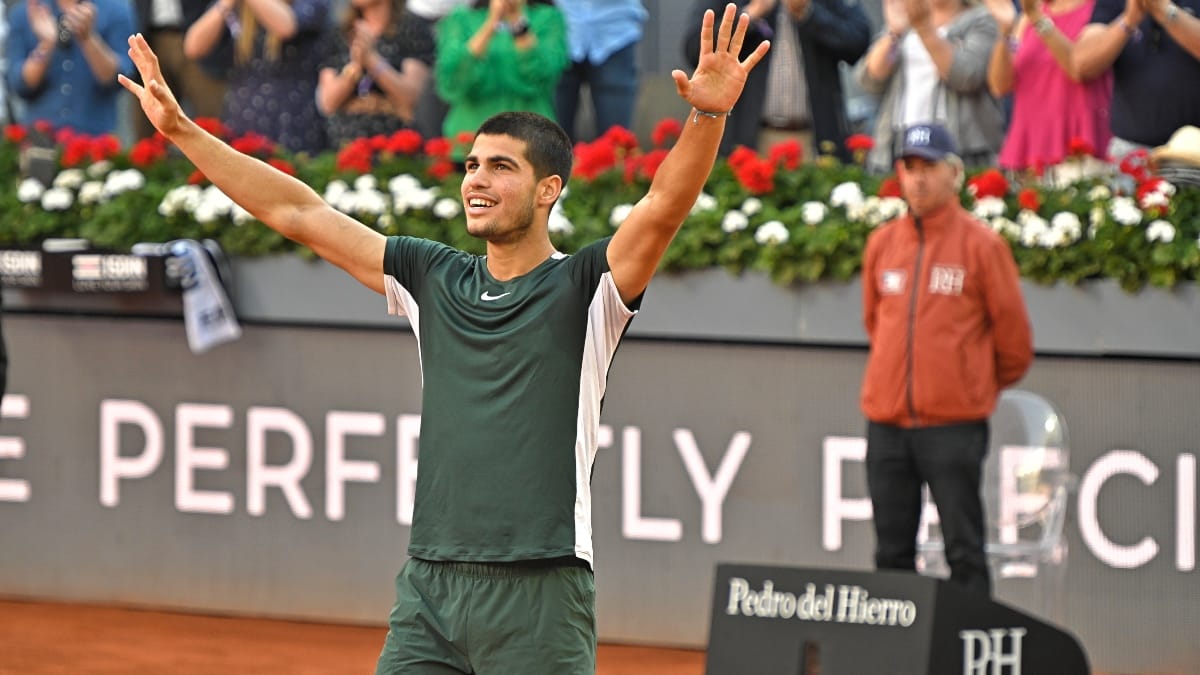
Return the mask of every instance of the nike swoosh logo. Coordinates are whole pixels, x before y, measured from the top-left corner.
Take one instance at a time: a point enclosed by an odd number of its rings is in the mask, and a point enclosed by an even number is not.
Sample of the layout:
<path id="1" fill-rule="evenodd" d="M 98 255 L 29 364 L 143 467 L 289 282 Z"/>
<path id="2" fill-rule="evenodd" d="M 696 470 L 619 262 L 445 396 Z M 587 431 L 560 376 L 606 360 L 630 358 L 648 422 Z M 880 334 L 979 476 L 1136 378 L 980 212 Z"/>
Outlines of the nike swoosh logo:
<path id="1" fill-rule="evenodd" d="M 485 290 L 480 297 L 482 301 L 493 301 L 504 297 L 511 294 L 511 292 L 507 292 L 494 296 Z"/>

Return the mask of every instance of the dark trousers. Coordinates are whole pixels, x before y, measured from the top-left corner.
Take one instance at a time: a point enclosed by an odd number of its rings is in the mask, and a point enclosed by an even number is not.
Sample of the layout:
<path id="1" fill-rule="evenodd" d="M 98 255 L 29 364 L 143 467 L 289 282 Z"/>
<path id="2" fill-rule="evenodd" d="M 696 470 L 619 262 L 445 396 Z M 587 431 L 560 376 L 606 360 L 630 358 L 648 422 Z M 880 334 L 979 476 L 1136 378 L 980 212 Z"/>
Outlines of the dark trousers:
<path id="1" fill-rule="evenodd" d="M 922 484 L 928 484 L 940 517 L 945 546 L 945 556 L 951 572 L 950 581 L 986 594 L 991 593 L 991 581 L 984 548 L 985 536 L 983 507 L 980 490 L 983 463 L 987 450 L 989 432 L 987 420 L 933 427 L 905 428 L 868 421 L 866 470 L 876 537 L 875 565 L 879 569 L 915 570 L 916 541 L 922 508 Z"/>
<path id="2" fill-rule="evenodd" d="M 636 58 L 638 44 L 635 42 L 610 55 L 603 63 L 594 64 L 586 60 L 570 64 L 559 79 L 556 92 L 556 120 L 567 132 L 572 141 L 582 140 L 576 126 L 582 87 L 587 84 L 594 114 L 594 137 L 600 137 L 613 126 L 620 126 L 632 132 L 632 119 L 638 93 L 638 74 Z"/>

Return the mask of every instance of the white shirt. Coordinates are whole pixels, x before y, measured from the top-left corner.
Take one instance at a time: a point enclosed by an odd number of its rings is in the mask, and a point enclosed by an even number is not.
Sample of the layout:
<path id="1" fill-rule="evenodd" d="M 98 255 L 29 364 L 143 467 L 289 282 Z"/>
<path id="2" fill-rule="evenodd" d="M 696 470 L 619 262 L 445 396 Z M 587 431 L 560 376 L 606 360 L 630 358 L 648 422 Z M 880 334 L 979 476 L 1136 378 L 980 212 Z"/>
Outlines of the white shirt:
<path id="1" fill-rule="evenodd" d="M 908 31 L 900 43 L 900 55 L 903 69 L 904 85 L 903 96 L 898 102 L 899 109 L 895 118 L 898 128 L 905 128 L 912 124 L 936 120 L 937 104 L 935 98 L 939 90 L 940 78 L 935 64 L 920 38 L 914 31 Z M 938 34 L 944 38 L 947 30 L 943 27 L 938 29 Z"/>
<path id="2" fill-rule="evenodd" d="M 469 4 L 470 0 L 408 0 L 406 3 L 406 8 L 415 14 L 423 18 L 430 20 L 436 20 L 443 17 L 456 7 Z"/>

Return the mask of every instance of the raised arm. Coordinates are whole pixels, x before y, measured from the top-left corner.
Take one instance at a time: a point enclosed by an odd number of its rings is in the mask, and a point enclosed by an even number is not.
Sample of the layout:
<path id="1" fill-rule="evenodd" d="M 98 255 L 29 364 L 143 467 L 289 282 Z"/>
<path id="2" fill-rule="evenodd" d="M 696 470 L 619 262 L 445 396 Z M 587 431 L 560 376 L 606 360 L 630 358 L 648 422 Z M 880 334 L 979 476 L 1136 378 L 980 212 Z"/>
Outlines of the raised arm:
<path id="1" fill-rule="evenodd" d="M 738 60 L 750 18 L 744 14 L 735 23 L 736 7 L 733 3 L 726 6 L 715 42 L 713 37 L 714 13 L 706 10 L 702 24 L 700 58 L 691 80 L 680 69 L 672 72 L 678 94 L 695 108 L 684 123 L 680 137 L 656 173 L 648 192 L 637 204 L 613 237 L 607 250 L 608 262 L 622 299 L 628 303 L 642 294 L 654 273 L 667 247 L 689 213 L 706 181 L 714 162 L 725 125 L 725 115 L 740 97 L 748 72 L 766 55 L 770 42 L 763 42 L 743 61 Z"/>
<path id="2" fill-rule="evenodd" d="M 239 152 L 203 130 L 186 116 L 163 79 L 157 58 L 140 33 L 129 38 L 129 53 L 146 86 L 141 86 L 122 75 L 118 76 L 120 83 L 137 97 L 143 110 L 154 126 L 177 146 L 219 189 L 261 221 L 284 236 L 310 248 L 321 257 L 345 270 L 369 288 L 383 294 L 383 262 L 385 237 L 327 205 L 319 195 L 305 184 L 259 160 Z"/>

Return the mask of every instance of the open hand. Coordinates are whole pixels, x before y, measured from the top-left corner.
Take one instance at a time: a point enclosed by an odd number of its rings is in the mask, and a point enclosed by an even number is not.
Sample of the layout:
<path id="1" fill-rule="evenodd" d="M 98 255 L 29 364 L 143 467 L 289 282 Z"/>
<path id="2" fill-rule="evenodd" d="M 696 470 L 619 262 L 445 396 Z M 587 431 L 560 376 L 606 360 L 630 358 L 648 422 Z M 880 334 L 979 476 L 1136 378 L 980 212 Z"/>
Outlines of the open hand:
<path id="1" fill-rule="evenodd" d="M 118 81 L 137 98 L 144 112 L 155 128 L 169 138 L 181 129 L 186 118 L 179 104 L 165 82 L 160 68 L 158 59 L 140 32 L 128 38 L 129 48 L 128 52 L 141 77 L 143 85 L 139 85 L 122 74 L 118 74 Z"/>
<path id="2" fill-rule="evenodd" d="M 996 22 L 1000 33 L 1003 35 L 1011 35 L 1016 19 L 1016 10 L 1011 0 L 984 0 L 984 4 Z M 1023 5 L 1027 0 L 1022 0 Z"/>
<path id="3" fill-rule="evenodd" d="M 744 14 L 735 22 L 737 6 L 731 3 L 726 6 L 715 40 L 713 36 L 715 15 L 711 9 L 706 11 L 702 22 L 700 56 L 695 72 L 690 79 L 682 70 L 673 70 L 672 75 L 679 95 L 696 109 L 711 112 L 723 112 L 732 109 L 744 87 L 748 73 L 759 63 L 770 47 L 769 41 L 763 41 L 742 62 L 738 59 L 749 23 L 749 17 Z"/>
<path id="4" fill-rule="evenodd" d="M 930 0 L 904 0 L 904 4 L 909 24 L 913 29 L 919 31 L 924 28 L 928 28 L 932 20 L 932 9 Z"/>
<path id="5" fill-rule="evenodd" d="M 37 0 L 28 0 L 27 13 L 31 28 L 37 38 L 38 42 L 43 44 L 56 43 L 58 39 L 58 30 L 56 20 L 52 12 L 44 3 Z"/>

